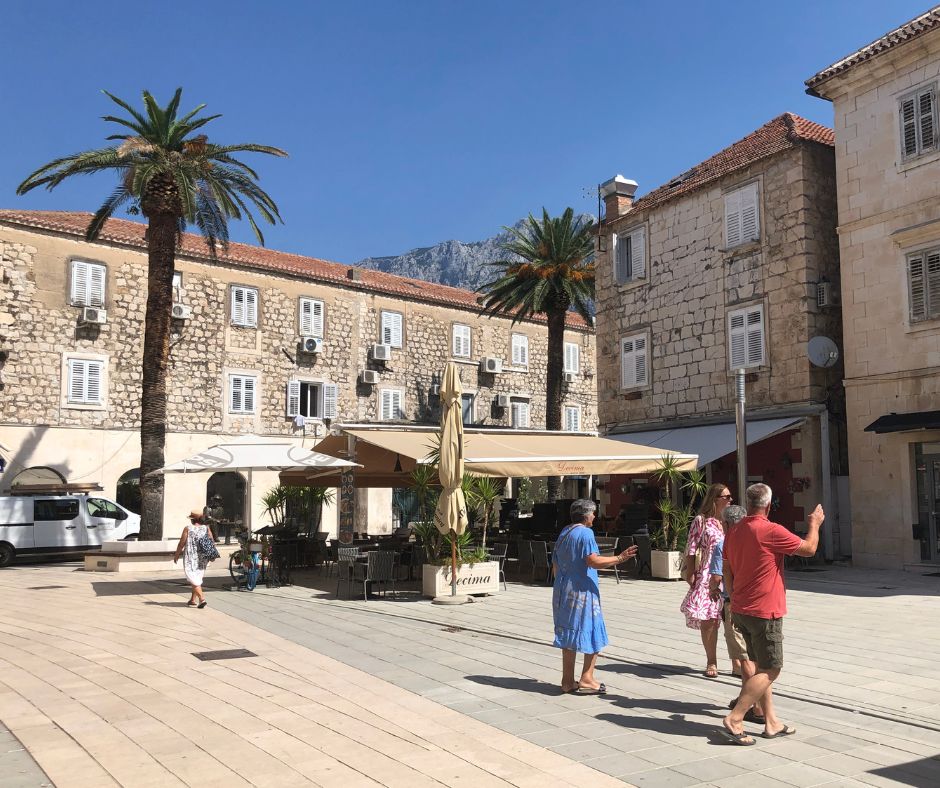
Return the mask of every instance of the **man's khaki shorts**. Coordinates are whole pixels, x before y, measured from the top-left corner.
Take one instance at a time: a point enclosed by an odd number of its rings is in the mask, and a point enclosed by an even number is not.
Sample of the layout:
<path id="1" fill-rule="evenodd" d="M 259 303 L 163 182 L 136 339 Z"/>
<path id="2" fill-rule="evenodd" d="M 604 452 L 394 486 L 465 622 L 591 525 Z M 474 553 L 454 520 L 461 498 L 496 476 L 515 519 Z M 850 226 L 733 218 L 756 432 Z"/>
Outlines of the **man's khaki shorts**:
<path id="1" fill-rule="evenodd" d="M 733 627 L 743 635 L 749 659 L 755 662 L 760 669 L 779 669 L 783 667 L 783 618 L 765 619 L 737 613 L 732 613 Z"/>
<path id="2" fill-rule="evenodd" d="M 743 635 L 734 628 L 731 618 L 731 606 L 730 601 L 725 600 L 723 608 L 724 635 L 729 656 L 731 660 L 748 660 L 747 646 Z"/>

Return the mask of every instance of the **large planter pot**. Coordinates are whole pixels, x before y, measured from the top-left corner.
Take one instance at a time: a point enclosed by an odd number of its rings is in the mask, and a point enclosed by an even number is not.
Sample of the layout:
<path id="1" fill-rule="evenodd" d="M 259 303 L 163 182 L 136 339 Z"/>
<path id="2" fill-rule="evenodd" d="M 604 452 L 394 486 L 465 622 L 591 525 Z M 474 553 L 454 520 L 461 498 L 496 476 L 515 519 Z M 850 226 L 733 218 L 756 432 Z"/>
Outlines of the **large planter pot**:
<path id="1" fill-rule="evenodd" d="M 651 554 L 651 573 L 653 578 L 672 580 L 681 580 L 681 570 L 682 553 L 679 551 L 667 551 L 653 550 Z"/>
<path id="2" fill-rule="evenodd" d="M 495 561 L 459 565 L 457 576 L 457 594 L 490 594 L 499 592 L 499 563 Z M 445 596 L 451 593 L 451 567 L 424 564 L 422 568 L 422 594 L 427 597 Z"/>

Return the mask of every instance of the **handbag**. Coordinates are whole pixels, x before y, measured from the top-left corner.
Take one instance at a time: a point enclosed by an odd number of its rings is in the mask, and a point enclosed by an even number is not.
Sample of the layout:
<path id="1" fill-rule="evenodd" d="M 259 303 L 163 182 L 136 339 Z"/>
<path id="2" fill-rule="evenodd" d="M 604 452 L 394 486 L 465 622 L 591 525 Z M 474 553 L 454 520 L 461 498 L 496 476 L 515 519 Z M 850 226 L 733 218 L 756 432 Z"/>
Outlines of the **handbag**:
<path id="1" fill-rule="evenodd" d="M 211 538 L 207 532 L 201 536 L 194 538 L 195 547 L 198 557 L 202 560 L 209 562 L 219 559 L 220 555 L 212 538 Z"/>
<path id="2" fill-rule="evenodd" d="M 696 548 L 694 553 L 690 554 L 687 551 L 683 556 L 680 571 L 681 577 L 691 585 L 694 577 L 699 574 L 703 565 L 705 557 L 705 549 L 701 544 L 702 535 L 699 531 L 696 537 Z M 697 522 L 699 525 L 700 532 L 704 526 L 704 520 L 698 515 L 690 528 L 690 539 Z"/>

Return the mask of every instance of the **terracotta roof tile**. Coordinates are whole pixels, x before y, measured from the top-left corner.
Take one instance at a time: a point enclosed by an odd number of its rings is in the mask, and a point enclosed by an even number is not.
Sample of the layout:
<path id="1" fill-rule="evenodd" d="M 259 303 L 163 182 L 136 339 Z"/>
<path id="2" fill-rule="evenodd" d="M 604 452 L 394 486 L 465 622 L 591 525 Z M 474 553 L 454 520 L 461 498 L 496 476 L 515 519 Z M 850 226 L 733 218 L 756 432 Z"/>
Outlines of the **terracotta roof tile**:
<path id="1" fill-rule="evenodd" d="M 760 160 L 796 146 L 803 142 L 813 142 L 830 146 L 834 146 L 834 135 L 831 129 L 791 113 L 784 113 L 747 136 L 635 201 L 630 212 L 611 221 L 625 220 L 636 211 L 651 208 L 703 187 L 737 170 L 742 169 Z"/>
<path id="2" fill-rule="evenodd" d="M 886 34 L 862 48 L 827 67 L 806 81 L 807 93 L 825 98 L 819 90 L 820 86 L 831 78 L 850 69 L 855 66 L 904 43 L 908 42 L 940 27 L 940 6 L 936 6 Z"/>
<path id="3" fill-rule="evenodd" d="M 476 293 L 467 290 L 324 260 L 274 250 L 248 244 L 230 243 L 227 252 L 219 251 L 218 263 L 239 267 L 284 274 L 352 289 L 441 305 L 480 311 Z M 45 211 L 26 211 L 0 209 L 0 223 L 45 230 L 83 238 L 92 214 L 83 212 Z M 96 242 L 146 249 L 145 234 L 146 227 L 143 223 L 121 219 L 109 219 Z M 185 233 L 182 240 L 182 255 L 212 264 L 204 239 L 193 233 Z M 569 313 L 566 324 L 573 329 L 590 329 L 580 315 Z M 546 322 L 537 318 L 534 322 Z M 349 277 L 352 271 L 356 278 Z"/>

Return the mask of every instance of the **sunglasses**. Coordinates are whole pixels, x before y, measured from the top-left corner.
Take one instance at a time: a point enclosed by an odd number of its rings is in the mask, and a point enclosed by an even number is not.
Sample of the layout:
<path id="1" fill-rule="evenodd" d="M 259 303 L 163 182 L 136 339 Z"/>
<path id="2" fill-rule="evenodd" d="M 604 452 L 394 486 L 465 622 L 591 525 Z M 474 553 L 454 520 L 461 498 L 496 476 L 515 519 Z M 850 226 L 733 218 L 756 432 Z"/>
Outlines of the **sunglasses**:
<path id="1" fill-rule="evenodd" d="M 720 499 L 730 500 L 729 501 L 733 500 L 733 496 L 729 494 L 727 495 L 722 495 L 717 497 Z"/>

